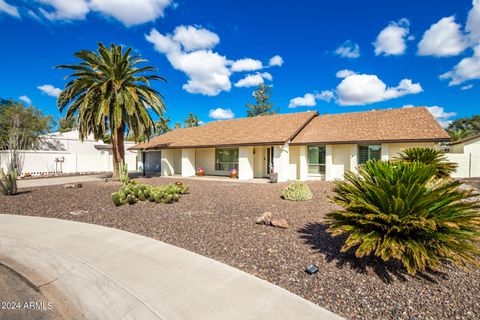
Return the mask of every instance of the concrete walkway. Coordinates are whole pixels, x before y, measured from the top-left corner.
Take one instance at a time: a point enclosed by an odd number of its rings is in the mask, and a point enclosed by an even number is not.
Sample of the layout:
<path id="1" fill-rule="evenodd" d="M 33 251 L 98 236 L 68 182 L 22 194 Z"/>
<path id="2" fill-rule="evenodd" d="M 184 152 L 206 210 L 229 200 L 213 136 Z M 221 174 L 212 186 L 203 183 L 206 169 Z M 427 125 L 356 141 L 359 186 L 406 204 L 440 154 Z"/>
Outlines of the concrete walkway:
<path id="1" fill-rule="evenodd" d="M 281 288 L 236 269 L 216 261 L 165 243 L 123 231 L 90 224 L 46 218 L 8 215 L 0 215 L 0 262 L 24 277 L 54 302 L 55 310 L 70 317 L 74 315 L 90 319 L 221 319 L 342 319 L 336 315 Z"/>
<path id="2" fill-rule="evenodd" d="M 35 187 L 57 185 L 61 185 L 66 184 L 88 182 L 95 181 L 99 181 L 103 180 L 107 178 L 111 178 L 111 173 L 105 173 L 101 174 L 81 175 L 74 176 L 52 177 L 39 178 L 25 179 L 18 179 L 18 187 L 20 188 Z"/>

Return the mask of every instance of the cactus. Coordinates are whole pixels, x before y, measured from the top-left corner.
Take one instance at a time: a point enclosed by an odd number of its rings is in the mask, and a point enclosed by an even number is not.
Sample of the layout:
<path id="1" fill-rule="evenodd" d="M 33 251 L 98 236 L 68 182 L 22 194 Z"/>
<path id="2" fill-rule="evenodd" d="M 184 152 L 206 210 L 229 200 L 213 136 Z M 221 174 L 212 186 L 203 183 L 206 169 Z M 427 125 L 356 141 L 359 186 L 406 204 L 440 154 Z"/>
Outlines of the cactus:
<path id="1" fill-rule="evenodd" d="M 284 189 L 282 193 L 282 198 L 288 200 L 297 201 L 301 201 L 310 200 L 313 196 L 313 195 L 309 187 L 305 184 L 301 182 L 294 182 Z"/>
<path id="2" fill-rule="evenodd" d="M 125 204 L 125 198 L 123 194 L 124 193 L 117 192 L 115 192 L 111 195 L 113 203 L 117 206 L 121 206 L 121 205 Z"/>
<path id="3" fill-rule="evenodd" d="M 122 160 L 119 165 L 120 177 L 120 181 L 125 185 L 129 183 L 128 168 L 128 167 L 123 160 Z"/>
<path id="4" fill-rule="evenodd" d="M 112 193 L 112 200 L 117 207 L 126 203 L 133 204 L 140 200 L 141 201 L 147 201 L 158 203 L 170 203 L 179 201 L 182 195 L 188 192 L 190 186 L 179 183 L 173 183 L 161 186 L 151 186 L 138 184 L 132 181 L 123 186 L 119 191 Z"/>
<path id="5" fill-rule="evenodd" d="M 13 170 L 9 170 L 6 174 L 1 168 L 0 173 L 0 192 L 4 195 L 15 195 L 17 192 L 17 173 Z"/>
<path id="6" fill-rule="evenodd" d="M 126 201 L 129 205 L 135 204 L 138 200 L 136 197 L 130 194 L 130 195 L 127 196 Z"/>

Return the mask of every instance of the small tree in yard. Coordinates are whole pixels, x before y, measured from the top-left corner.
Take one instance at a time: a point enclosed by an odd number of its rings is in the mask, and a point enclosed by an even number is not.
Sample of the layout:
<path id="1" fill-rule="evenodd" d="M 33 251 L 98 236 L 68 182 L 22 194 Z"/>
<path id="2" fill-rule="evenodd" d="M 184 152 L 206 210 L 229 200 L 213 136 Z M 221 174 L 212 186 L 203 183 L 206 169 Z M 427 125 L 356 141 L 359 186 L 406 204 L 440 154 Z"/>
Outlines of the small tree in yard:
<path id="1" fill-rule="evenodd" d="M 271 95 L 270 86 L 261 83 L 255 91 L 253 95 L 256 101 L 253 105 L 249 103 L 246 105 L 248 109 L 247 112 L 247 116 L 250 117 L 260 116 L 267 115 L 272 115 L 278 113 L 278 110 L 272 110 L 274 104 L 270 101 Z"/>
<path id="2" fill-rule="evenodd" d="M 138 67 L 137 64 L 147 61 L 131 54 L 132 48 L 124 50 L 122 46 L 112 45 L 108 48 L 100 42 L 97 52 L 83 50 L 78 52 L 74 55 L 82 61 L 78 64 L 57 66 L 59 68 L 72 70 L 74 72 L 68 77 L 73 78 L 61 93 L 57 102 L 60 112 L 68 107 L 66 118 L 70 119 L 76 115 L 79 133 L 82 140 L 90 134 L 94 135 L 95 139 L 102 139 L 110 132 L 113 157 L 113 180 L 119 180 L 119 165 L 124 159 L 124 136 L 126 132 L 131 132 L 135 141 L 140 141 L 144 137 L 149 138 L 154 132 L 154 123 L 147 109 L 149 109 L 161 117 L 165 109 L 162 94 L 150 87 L 150 80 L 165 80 L 164 78 L 148 73 L 156 70 L 150 66 Z"/>
<path id="3" fill-rule="evenodd" d="M 480 250 L 478 244 L 480 233 L 480 203 L 471 200 L 472 192 L 458 189 L 462 183 L 451 179 L 437 179 L 437 168 L 433 165 L 428 165 L 418 162 L 392 162 L 370 161 L 359 168 L 358 174 L 350 172 L 345 174 L 345 181 L 338 181 L 334 189 L 336 195 L 332 200 L 345 209 L 327 214 L 327 221 L 330 225 L 329 232 L 335 236 L 344 234 L 348 235 L 342 248 L 343 253 L 354 247 L 357 257 L 374 255 L 384 260 L 395 259 L 401 261 L 411 275 L 427 268 L 438 268 L 444 259 L 459 265 L 479 264 Z"/>

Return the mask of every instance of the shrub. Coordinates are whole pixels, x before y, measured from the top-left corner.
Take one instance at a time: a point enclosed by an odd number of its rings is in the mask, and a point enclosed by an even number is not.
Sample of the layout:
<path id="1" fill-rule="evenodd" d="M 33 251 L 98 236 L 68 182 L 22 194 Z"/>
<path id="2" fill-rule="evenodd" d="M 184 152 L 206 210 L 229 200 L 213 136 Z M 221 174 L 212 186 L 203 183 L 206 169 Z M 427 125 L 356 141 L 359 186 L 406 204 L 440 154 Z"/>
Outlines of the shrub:
<path id="1" fill-rule="evenodd" d="M 443 151 L 430 148 L 409 148 L 400 153 L 397 159 L 398 160 L 406 162 L 418 162 L 423 163 L 427 165 L 433 165 L 437 171 L 436 176 L 439 178 L 445 178 L 450 177 L 451 173 L 455 172 L 458 166 L 457 163 L 449 162 L 445 155 Z"/>
<path id="2" fill-rule="evenodd" d="M 342 253 L 354 247 L 357 257 L 375 255 L 383 260 L 396 259 L 402 262 L 410 275 L 428 267 L 435 269 L 439 267 L 442 260 L 448 260 L 459 265 L 478 264 L 479 248 L 477 244 L 480 234 L 480 204 L 467 198 L 473 197 L 471 191 L 459 190 L 460 182 L 449 179 L 436 179 L 437 170 L 435 166 L 417 162 L 395 162 L 369 161 L 359 169 L 358 175 L 351 172 L 345 173 L 345 181 L 337 181 L 334 190 L 337 194 L 332 200 L 346 209 L 327 214 L 327 221 L 330 225 L 329 232 L 335 236 L 344 234 L 348 235 L 342 248 Z"/>
<path id="3" fill-rule="evenodd" d="M 15 171 L 14 170 L 10 170 L 5 173 L 3 169 L 0 169 L 0 192 L 4 195 L 15 195 L 17 192 L 17 175 Z"/>
<path id="4" fill-rule="evenodd" d="M 294 182 L 284 189 L 282 193 L 282 198 L 287 200 L 298 201 L 303 201 L 312 199 L 313 195 L 309 187 L 305 184 L 301 182 Z"/>
<path id="5" fill-rule="evenodd" d="M 138 201 L 146 201 L 158 203 L 171 203 L 180 199 L 182 195 L 188 192 L 190 186 L 180 183 L 170 184 L 163 186 L 150 186 L 137 184 L 132 181 L 125 185 L 117 192 L 112 193 L 112 201 L 117 207 L 126 204 L 134 204 Z"/>

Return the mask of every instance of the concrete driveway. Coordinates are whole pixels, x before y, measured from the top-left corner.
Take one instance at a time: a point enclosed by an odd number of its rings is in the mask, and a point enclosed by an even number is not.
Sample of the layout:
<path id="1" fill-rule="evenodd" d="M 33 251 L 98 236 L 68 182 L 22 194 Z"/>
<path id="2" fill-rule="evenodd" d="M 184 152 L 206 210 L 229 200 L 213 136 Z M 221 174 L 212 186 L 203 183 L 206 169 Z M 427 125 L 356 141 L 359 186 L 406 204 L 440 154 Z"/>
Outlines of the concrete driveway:
<path id="1" fill-rule="evenodd" d="M 102 174 L 80 175 L 74 176 L 52 177 L 41 178 L 21 179 L 18 180 L 18 188 L 36 187 L 67 184 L 99 181 L 103 180 L 107 178 L 111 178 L 112 174 L 110 173 L 104 173 Z"/>
<path id="2" fill-rule="evenodd" d="M 47 218 L 7 215 L 0 215 L 0 262 L 25 278 L 48 300 L 53 302 L 54 310 L 68 318 L 73 314 L 89 319 L 219 319 L 263 319 L 342 319 L 336 315 L 277 286 L 219 262 L 171 245 L 145 237 L 123 231 L 90 224 Z"/>

